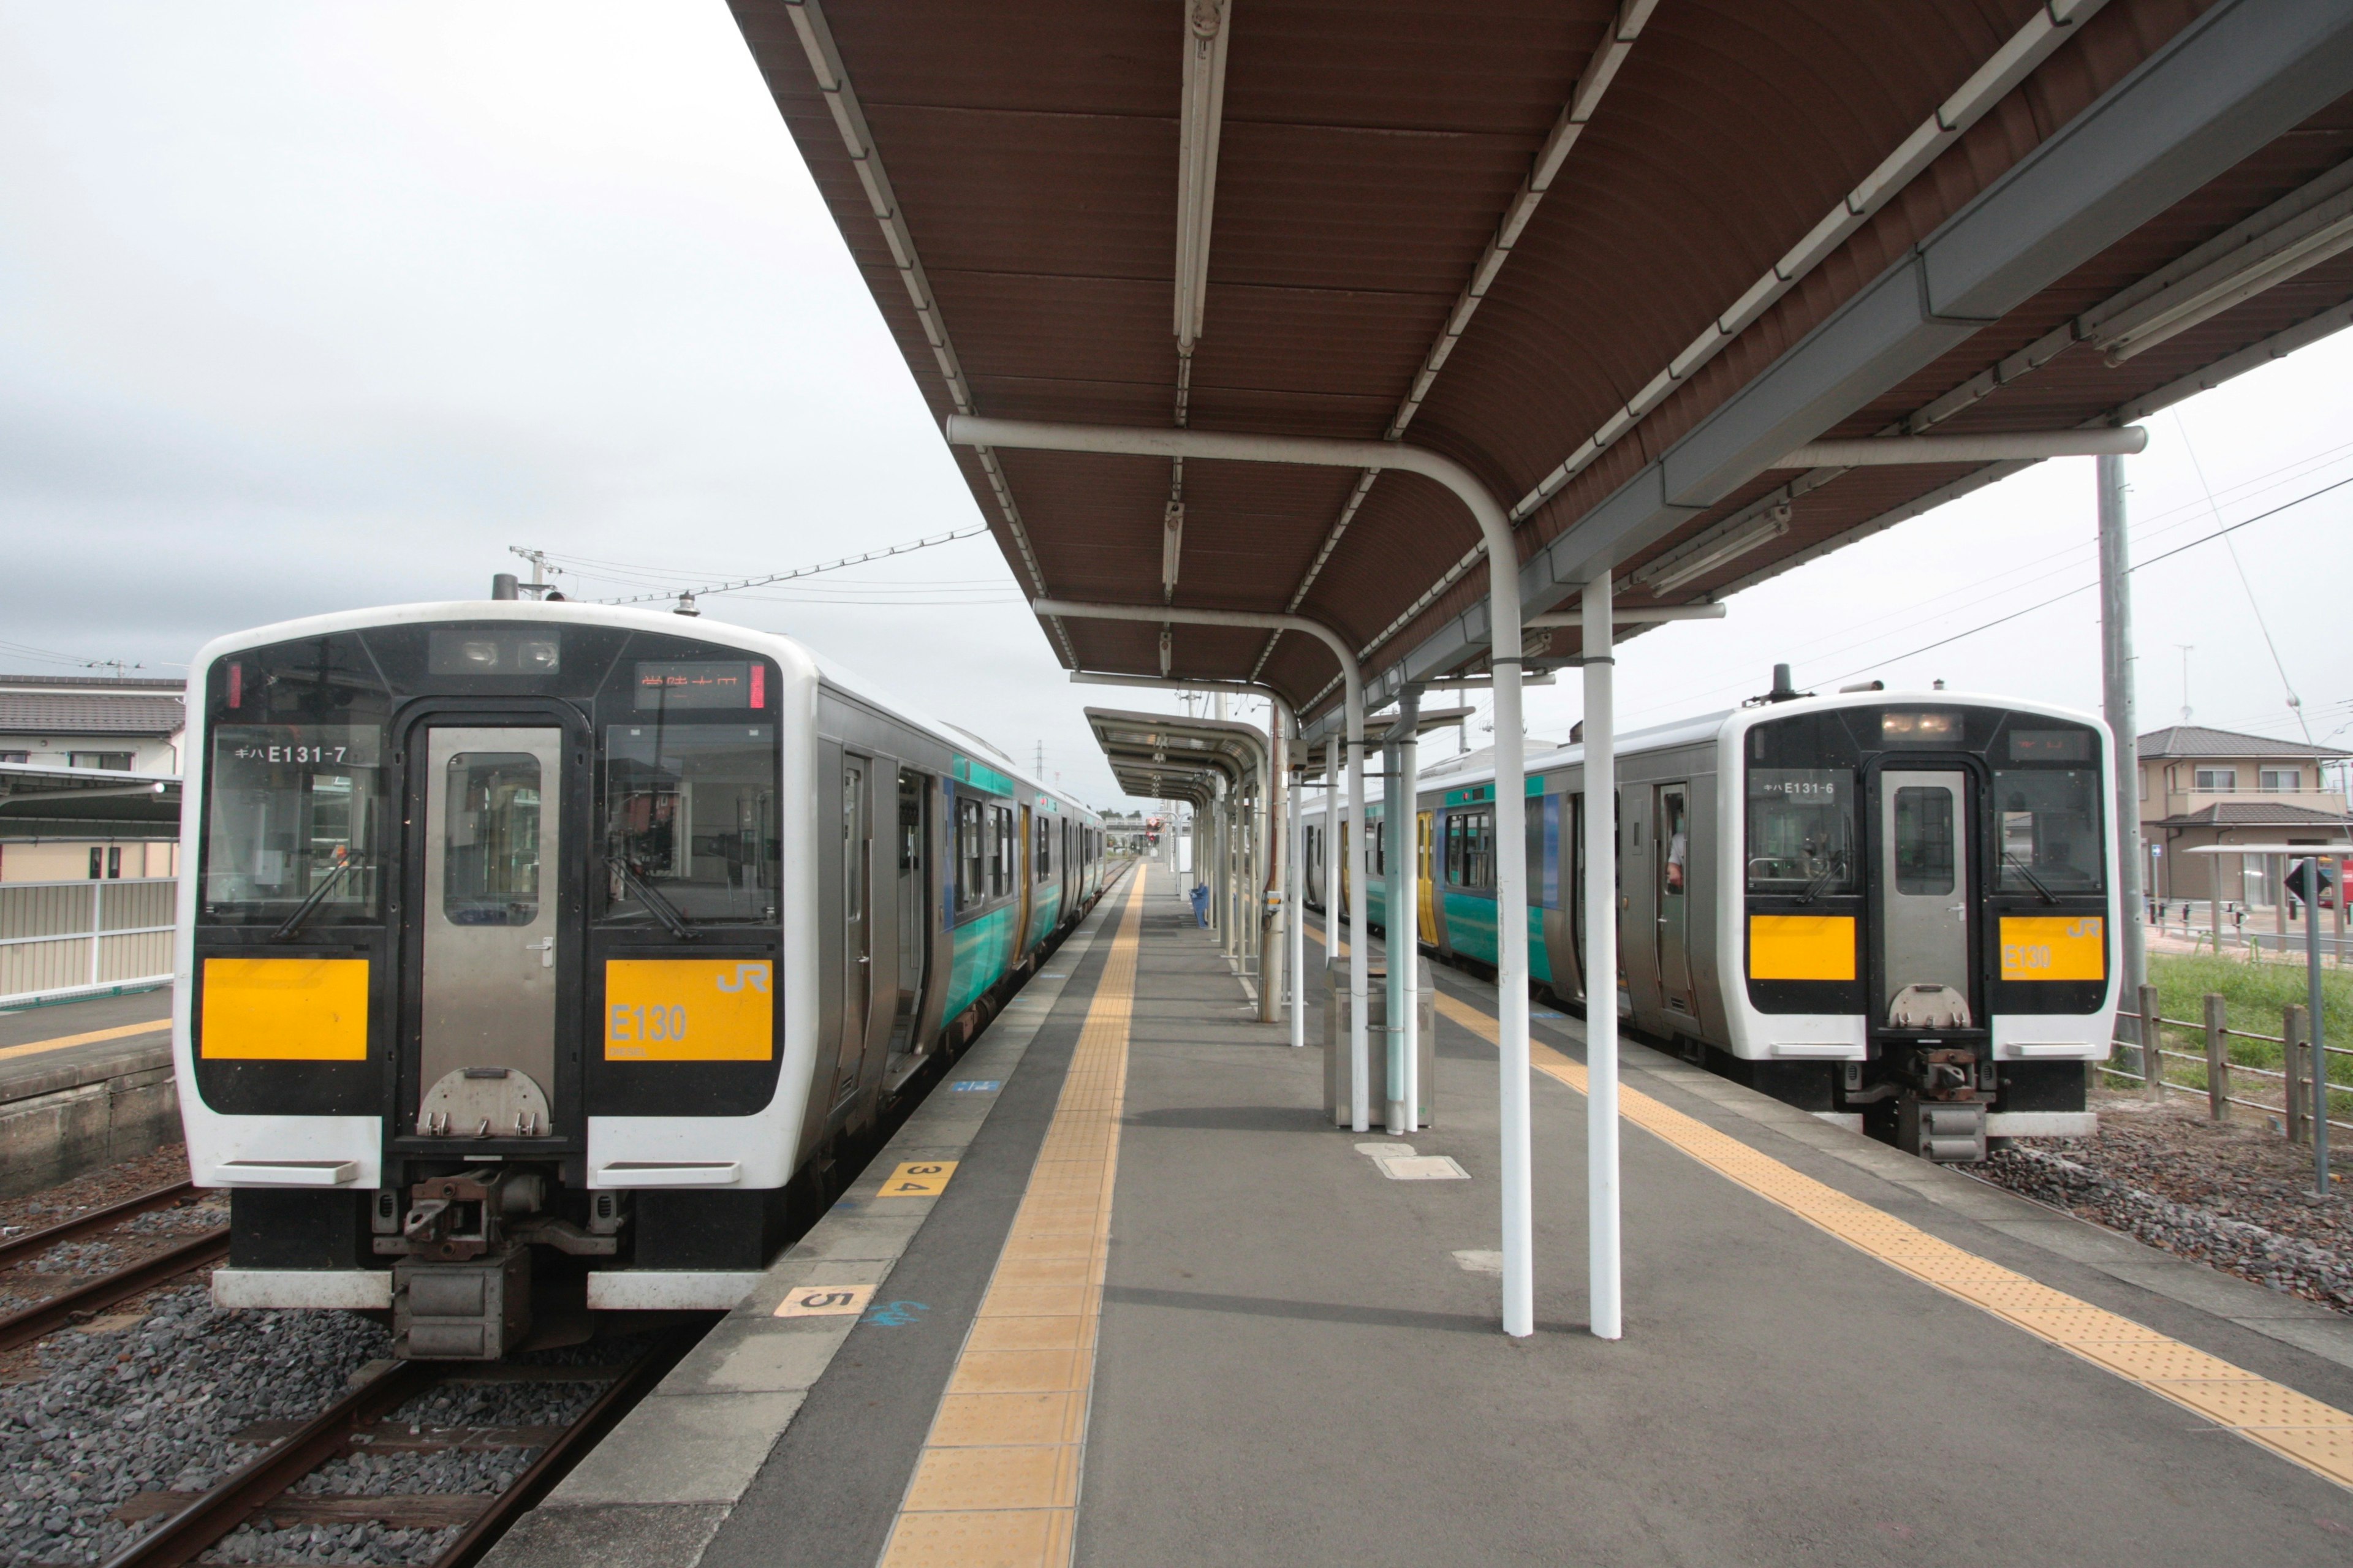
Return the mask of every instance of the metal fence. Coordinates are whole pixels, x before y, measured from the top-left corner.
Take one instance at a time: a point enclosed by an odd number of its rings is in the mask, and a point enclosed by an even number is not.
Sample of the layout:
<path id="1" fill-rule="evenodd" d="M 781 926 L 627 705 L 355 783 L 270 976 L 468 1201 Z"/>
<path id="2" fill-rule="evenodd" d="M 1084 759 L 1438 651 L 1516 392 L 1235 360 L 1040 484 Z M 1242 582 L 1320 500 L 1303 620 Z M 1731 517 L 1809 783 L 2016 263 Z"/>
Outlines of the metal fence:
<path id="1" fill-rule="evenodd" d="M 0 1007 L 170 981 L 178 879 L 159 878 L 0 884 Z"/>
<path id="2" fill-rule="evenodd" d="M 2326 1063 L 2329 1058 L 2353 1058 L 2353 1047 L 2323 1044 L 2320 1069 L 2314 1071 L 2308 1037 L 2302 1029 L 2280 1037 L 2227 1027 L 2221 1019 L 2220 995 L 2209 994 L 2210 1017 L 2202 1022 L 2156 1017 L 2158 1028 L 2157 1091 L 2160 1098 L 2167 1089 L 2206 1095 L 2212 1120 L 2222 1120 L 2225 1106 L 2238 1106 L 2280 1119 L 2284 1133 L 2293 1142 L 2310 1142 L 2306 1122 L 2315 1106 L 2316 1081 L 2326 1086 L 2317 1098 L 2331 1128 L 2353 1132 L 2353 1124 L 2332 1114 L 2340 1106 L 2353 1108 L 2353 1088 L 2331 1080 Z M 2284 1067 L 2276 1070 L 2234 1060 L 2230 1057 L 2227 1041 L 2235 1038 L 2281 1047 Z M 2118 1048 L 2130 1053 L 2136 1068 L 2114 1061 L 2099 1069 L 2106 1075 L 2149 1087 L 2149 1075 L 2137 1040 L 2117 1040 Z M 2193 1054 L 2166 1047 L 2163 1032 L 2168 1027 L 2204 1036 L 2205 1049 Z M 2263 1088 L 2275 1089 L 2276 1098 L 2252 1099 L 2232 1091 L 2242 1074 L 2258 1080 Z M 2291 1027 L 2300 1021 L 2305 1009 L 2294 1006 L 2284 1023 Z M 2137 1034 L 2141 1015 L 2119 1009 L 2117 1019 L 2132 1019 Z M 2188 1072 L 2177 1073 L 2170 1063 L 2187 1064 Z"/>

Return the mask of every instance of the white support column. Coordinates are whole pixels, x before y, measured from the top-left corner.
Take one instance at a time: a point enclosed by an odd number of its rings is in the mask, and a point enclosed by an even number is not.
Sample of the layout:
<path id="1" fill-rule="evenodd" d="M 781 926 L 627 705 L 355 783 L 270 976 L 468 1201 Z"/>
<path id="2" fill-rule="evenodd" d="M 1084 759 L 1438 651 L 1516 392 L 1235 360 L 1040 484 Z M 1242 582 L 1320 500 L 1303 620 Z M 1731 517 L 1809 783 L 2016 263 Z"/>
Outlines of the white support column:
<path id="1" fill-rule="evenodd" d="M 1386 988 L 1384 1037 L 1387 1129 L 1392 1136 L 1403 1136 L 1410 1128 L 1404 1088 L 1406 1071 L 1404 1022 L 1409 983 L 1409 949 L 1403 943 L 1403 865 L 1401 825 L 1406 816 L 1399 798 L 1398 746 L 1392 741 L 1382 746 L 1384 818 L 1381 826 L 1382 859 L 1384 863 Z"/>
<path id="2" fill-rule="evenodd" d="M 1303 806 L 1304 756 L 1301 755 L 1288 784 L 1288 840 L 1284 900 L 1288 922 L 1291 1045 L 1294 1049 L 1304 1047 L 1305 975 L 1303 953 L 1305 872 L 1303 860 Z M 1304 749 L 1295 715 L 1291 724 L 1293 749 Z"/>
<path id="3" fill-rule="evenodd" d="M 1360 700 L 1350 717 L 1348 742 L 1349 832 L 1350 858 L 1346 893 L 1349 913 L 1350 1058 L 1352 1073 L 1351 1129 L 1359 1135 L 1370 1131 L 1369 1089 L 1367 890 L 1372 861 L 1366 823 L 1362 706 Z"/>
<path id="4" fill-rule="evenodd" d="M 1399 917 L 1392 921 L 1393 930 L 1403 921 L 1402 950 L 1406 965 L 1406 1003 L 1403 1029 L 1404 1080 L 1403 1099 L 1407 1109 L 1406 1126 L 1409 1132 L 1419 1129 L 1419 909 L 1420 899 L 1419 856 L 1418 763 L 1419 691 L 1408 687 L 1401 709 L 1407 730 L 1398 748 L 1400 797 L 1406 803 L 1399 835 L 1406 848 Z M 1392 936 L 1392 953 L 1398 951 L 1398 938 Z"/>
<path id="5" fill-rule="evenodd" d="M 1588 1086 L 1589 1330 L 1597 1337 L 1611 1341 L 1622 1337 L 1619 1174 L 1617 846 L 1611 584 L 1607 573 L 1583 590 L 1585 843 L 1586 1018 Z"/>
<path id="6" fill-rule="evenodd" d="M 2117 855 L 2121 961 L 2119 997 L 2134 1008 L 2147 978 L 2145 910 L 2142 895 L 2135 675 L 2124 458 L 2104 454 L 2096 458 L 2098 534 L 2102 613 L 2104 710 L 2114 738 L 2113 802 Z M 2136 1024 L 2136 1038 L 2146 1047 L 2153 1036 L 2145 1024 Z"/>

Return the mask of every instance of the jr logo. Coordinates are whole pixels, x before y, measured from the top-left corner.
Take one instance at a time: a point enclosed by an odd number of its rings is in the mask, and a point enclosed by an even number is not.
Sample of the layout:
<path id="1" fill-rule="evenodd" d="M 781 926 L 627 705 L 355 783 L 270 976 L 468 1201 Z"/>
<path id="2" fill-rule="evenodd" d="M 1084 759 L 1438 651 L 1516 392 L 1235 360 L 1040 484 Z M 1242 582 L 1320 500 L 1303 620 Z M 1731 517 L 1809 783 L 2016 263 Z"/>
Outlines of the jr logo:
<path id="1" fill-rule="evenodd" d="M 764 963 L 744 963 L 737 965 L 733 982 L 723 976 L 715 978 L 716 988 L 723 993 L 736 994 L 744 992 L 747 984 L 753 990 L 764 994 L 769 991 L 769 967 Z"/>

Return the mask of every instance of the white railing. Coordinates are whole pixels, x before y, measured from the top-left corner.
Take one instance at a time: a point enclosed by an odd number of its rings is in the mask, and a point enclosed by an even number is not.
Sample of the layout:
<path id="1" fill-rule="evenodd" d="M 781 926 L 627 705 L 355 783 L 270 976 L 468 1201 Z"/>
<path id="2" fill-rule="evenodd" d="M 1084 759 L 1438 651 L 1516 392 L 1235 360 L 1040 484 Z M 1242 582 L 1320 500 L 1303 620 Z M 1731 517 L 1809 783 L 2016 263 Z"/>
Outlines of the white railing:
<path id="1" fill-rule="evenodd" d="M 177 879 L 158 878 L 0 884 L 0 1007 L 168 983 L 172 976 Z"/>

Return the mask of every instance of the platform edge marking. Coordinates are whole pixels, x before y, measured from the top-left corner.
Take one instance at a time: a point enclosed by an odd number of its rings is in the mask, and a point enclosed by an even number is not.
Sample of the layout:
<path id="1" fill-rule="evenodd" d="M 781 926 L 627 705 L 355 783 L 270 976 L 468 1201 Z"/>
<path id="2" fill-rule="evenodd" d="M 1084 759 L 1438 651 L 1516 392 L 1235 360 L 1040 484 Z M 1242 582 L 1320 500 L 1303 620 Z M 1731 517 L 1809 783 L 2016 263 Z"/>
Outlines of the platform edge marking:
<path id="1" fill-rule="evenodd" d="M 952 1370 L 881 1556 L 881 1568 L 920 1568 L 976 1562 L 1067 1568 L 1073 1548 L 1108 1239 L 1139 952 L 1145 868 L 1139 865 L 1101 979 L 1088 1010 L 1047 1131 L 982 1301 Z"/>
<path id="2" fill-rule="evenodd" d="M 1801 1173 L 1635 1089 L 1620 1085 L 1621 1116 L 1710 1169 L 1869 1256 L 2340 1486 L 2353 1489 L 2353 1415 L 1969 1252 Z M 2175 1355 L 2208 1369 L 2196 1381 L 2144 1376 L 2134 1370 L 2137 1353 L 2110 1354 L 2109 1348 L 2127 1342 L 2140 1353 Z M 1534 1068 L 1581 1095 L 1587 1090 L 1586 1068 L 1542 1041 L 1530 1041 Z M 1494 1044 L 1498 1028 L 1493 1017 L 1440 991 L 1435 1001 L 1440 1014 Z M 2256 1407 L 2273 1420 L 2238 1425 L 2226 1417 Z M 2346 1443 L 2316 1441 L 2320 1433 L 2343 1434 Z"/>

